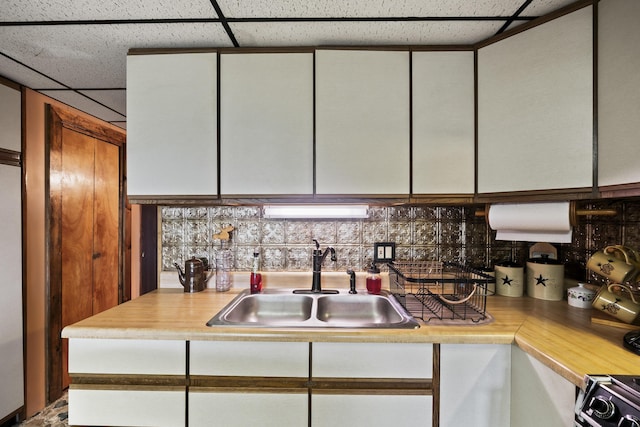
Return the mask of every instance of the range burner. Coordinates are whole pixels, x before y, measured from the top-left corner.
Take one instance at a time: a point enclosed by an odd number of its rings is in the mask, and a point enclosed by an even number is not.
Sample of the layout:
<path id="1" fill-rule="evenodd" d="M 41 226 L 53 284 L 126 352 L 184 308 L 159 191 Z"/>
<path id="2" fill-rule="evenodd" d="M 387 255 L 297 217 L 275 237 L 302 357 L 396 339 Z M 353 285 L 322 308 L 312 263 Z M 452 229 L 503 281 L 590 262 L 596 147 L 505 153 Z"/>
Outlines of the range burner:
<path id="1" fill-rule="evenodd" d="M 587 386 L 585 391 L 580 393 L 576 406 L 576 416 L 575 421 L 577 426 L 610 427 L 640 427 L 640 376 L 617 376 L 604 375 L 600 376 L 587 376 L 586 380 Z"/>

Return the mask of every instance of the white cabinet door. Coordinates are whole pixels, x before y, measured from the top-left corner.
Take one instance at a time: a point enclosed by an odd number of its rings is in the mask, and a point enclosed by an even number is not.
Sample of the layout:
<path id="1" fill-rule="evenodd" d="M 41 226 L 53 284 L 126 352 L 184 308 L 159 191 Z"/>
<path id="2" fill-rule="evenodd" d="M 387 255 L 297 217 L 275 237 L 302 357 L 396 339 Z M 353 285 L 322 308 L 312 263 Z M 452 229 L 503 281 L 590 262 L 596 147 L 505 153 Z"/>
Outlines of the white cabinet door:
<path id="1" fill-rule="evenodd" d="M 430 427 L 432 423 L 432 396 L 371 395 L 325 395 L 313 394 L 311 411 L 312 415 L 311 427 L 334 427 L 338 426 L 361 427 Z"/>
<path id="2" fill-rule="evenodd" d="M 190 341 L 190 362 L 189 371 L 191 375 L 228 376 L 289 377 L 308 377 L 309 344 L 305 342 L 216 341 Z"/>
<path id="3" fill-rule="evenodd" d="M 444 427 L 470 426 L 479 427 L 510 427 L 511 345 L 467 344 L 441 344 L 440 425 Z"/>
<path id="4" fill-rule="evenodd" d="M 593 60 L 592 7 L 589 6 L 480 49 L 478 55 L 478 193 L 592 187 L 593 151 Z"/>
<path id="5" fill-rule="evenodd" d="M 252 53 L 246 54 L 221 54 L 220 59 L 220 109 L 221 161 L 220 168 L 221 194 L 226 195 L 270 195 L 313 194 L 313 53 Z"/>
<path id="6" fill-rule="evenodd" d="M 189 372 L 193 381 L 200 379 L 204 386 L 190 386 L 189 391 L 189 425 L 206 427 L 213 426 L 227 427 L 264 426 L 303 426 L 308 424 L 309 398 L 306 386 L 293 390 L 272 388 L 268 390 L 261 390 L 257 384 L 245 389 L 239 387 L 235 390 L 228 390 L 223 387 L 210 387 L 206 385 L 207 380 L 229 377 L 262 377 L 301 378 L 306 382 L 309 371 L 309 344 L 305 342 L 282 342 L 202 341 L 191 341 Z"/>
<path id="7" fill-rule="evenodd" d="M 189 391 L 189 427 L 241 427 L 254 426 L 267 427 L 308 426 L 308 393 L 266 393 L 259 392 L 239 393 Z"/>
<path id="8" fill-rule="evenodd" d="M 316 55 L 316 194 L 409 194 L 409 132 L 410 128 L 409 75 L 409 52 L 399 51 L 317 50 Z"/>
<path id="9" fill-rule="evenodd" d="M 185 425 L 186 403 L 186 345 L 185 341 L 106 339 L 69 339 L 69 373 L 73 377 L 69 392 L 69 425 L 126 426 L 163 426 L 172 427 Z M 166 378 L 175 377 L 175 385 L 166 385 Z M 74 384 L 74 377 L 83 378 L 84 384 Z M 107 376 L 112 380 L 107 384 L 100 379 Z"/>
<path id="10" fill-rule="evenodd" d="M 130 196 L 216 196 L 217 190 L 217 53 L 206 53 L 163 54 L 153 55 L 132 55 L 127 57 L 127 190 Z"/>
<path id="11" fill-rule="evenodd" d="M 339 343 L 319 342 L 313 344 L 312 377 L 390 378 L 432 378 L 433 348 L 431 344 L 395 343 Z"/>
<path id="12" fill-rule="evenodd" d="M 474 53 L 470 51 L 457 51 L 447 52 L 432 51 L 412 53 L 413 173 L 413 194 L 473 194 L 475 182 L 475 156 Z"/>
<path id="13" fill-rule="evenodd" d="M 370 379 L 399 379 L 432 379 L 433 349 L 432 344 L 394 343 L 319 343 L 312 343 L 312 358 L 311 373 L 313 382 L 322 382 L 322 378 L 331 381 L 340 378 L 362 379 L 366 381 Z M 397 390 L 381 389 L 365 392 L 361 390 L 337 390 L 325 391 L 321 390 L 312 390 L 311 412 L 312 426 L 361 426 L 365 427 L 378 426 L 432 426 L 432 395 L 403 394 Z"/>
<path id="14" fill-rule="evenodd" d="M 576 388 L 573 384 L 556 373 L 514 345 L 512 349 L 511 412 L 511 427 L 568 426 L 573 425 L 576 394 Z"/>
<path id="15" fill-rule="evenodd" d="M 637 89 L 640 85 L 640 25 L 640 3 L 636 0 L 601 0 L 598 4 L 598 182 L 600 186 L 614 185 L 640 182 L 640 151 L 638 147 L 638 135 L 640 135 L 640 93 Z"/>
<path id="16" fill-rule="evenodd" d="M 0 83 L 0 148 L 21 152 L 21 122 L 21 91 L 5 86 Z"/>
<path id="17" fill-rule="evenodd" d="M 2 273 L 0 277 L 0 291 L 2 295 L 0 302 L 0 385 L 0 419 L 17 410 L 24 405 L 23 327 L 22 296 L 22 253 L 21 168 L 7 165 L 0 164 L 0 213 L 0 269 Z M 20 111 L 19 102 L 16 109 Z M 4 135 L 0 129 L 0 136 Z"/>

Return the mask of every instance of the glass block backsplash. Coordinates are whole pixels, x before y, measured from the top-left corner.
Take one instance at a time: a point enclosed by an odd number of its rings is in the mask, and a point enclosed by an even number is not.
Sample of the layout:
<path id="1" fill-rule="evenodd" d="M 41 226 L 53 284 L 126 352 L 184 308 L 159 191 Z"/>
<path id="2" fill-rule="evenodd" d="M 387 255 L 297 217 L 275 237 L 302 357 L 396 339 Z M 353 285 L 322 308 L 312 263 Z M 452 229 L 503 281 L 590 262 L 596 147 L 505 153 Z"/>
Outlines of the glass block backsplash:
<path id="1" fill-rule="evenodd" d="M 370 207 L 368 219 L 316 220 L 288 220 L 263 218 L 261 206 L 220 206 L 198 207 L 171 206 L 161 208 L 161 235 L 162 269 L 166 271 L 174 270 L 174 262 L 181 264 L 192 256 L 207 257 L 212 267 L 221 242 L 213 238 L 223 227 L 231 225 L 235 228 L 230 245 L 233 252 L 235 271 L 247 271 L 251 269 L 254 249 L 259 249 L 262 271 L 310 271 L 313 239 L 317 239 L 323 249 L 331 245 L 336 251 L 337 259 L 335 263 L 327 259 L 322 268 L 327 271 L 343 271 L 349 268 L 359 271 L 366 270 L 373 258 L 373 246 L 375 242 L 396 242 L 396 259 L 405 261 L 426 260 L 452 261 L 476 267 L 491 266 L 496 262 L 510 258 L 523 264 L 526 260 L 531 242 L 496 241 L 494 232 L 487 227 L 484 217 L 475 216 L 475 212 L 485 206 L 420 206 Z M 560 259 L 565 262 L 567 275 L 582 280 L 599 281 L 585 269 L 586 261 L 592 253 L 608 245 L 621 244 L 640 249 L 640 200 L 609 200 L 580 204 L 585 209 L 616 209 L 619 213 L 614 217 L 583 217 L 573 231 L 573 243 L 557 245 Z"/>

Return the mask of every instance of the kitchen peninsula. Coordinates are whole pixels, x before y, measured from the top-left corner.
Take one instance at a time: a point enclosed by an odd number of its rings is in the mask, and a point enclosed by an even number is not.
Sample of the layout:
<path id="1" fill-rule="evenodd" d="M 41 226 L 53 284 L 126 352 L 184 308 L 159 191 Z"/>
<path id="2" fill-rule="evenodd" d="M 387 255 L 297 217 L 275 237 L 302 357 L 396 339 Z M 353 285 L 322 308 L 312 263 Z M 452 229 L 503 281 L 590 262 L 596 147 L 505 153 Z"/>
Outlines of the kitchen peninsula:
<path id="1" fill-rule="evenodd" d="M 485 401 L 495 401 L 471 418 L 483 425 L 517 425 L 518 408 L 531 406 L 530 397 L 518 394 L 524 364 L 535 370 L 543 369 L 563 386 L 550 392 L 564 393 L 564 419 L 570 416 L 576 387 L 583 387 L 584 374 L 597 373 L 638 374 L 638 357 L 621 347 L 625 329 L 591 323 L 590 310 L 573 309 L 564 301 L 551 302 L 529 298 L 487 297 L 487 310 L 493 318 L 489 324 L 456 326 L 420 322 L 421 328 L 408 330 L 356 329 L 297 329 L 209 327 L 205 323 L 242 290 L 235 288 L 225 294 L 209 289 L 192 295 L 177 289 L 161 289 L 65 328 L 62 336 L 70 339 L 70 423 L 90 424 L 88 418 L 99 416 L 99 402 L 115 390 L 117 396 L 126 396 L 125 390 L 140 394 L 128 396 L 119 414 L 144 413 L 147 404 L 156 405 L 164 423 L 178 422 L 189 425 L 203 425 L 213 417 L 230 426 L 229 415 L 243 406 L 266 409 L 256 402 L 265 401 L 270 411 L 259 416 L 299 425 L 297 420 L 311 420 L 311 425 L 327 425 L 330 420 L 319 416 L 338 411 L 335 402 L 347 401 L 355 413 L 360 404 L 379 407 L 382 412 L 389 413 L 389 404 L 412 412 L 409 419 L 425 418 L 423 425 L 452 425 L 466 420 L 464 412 Z M 338 392 L 322 389 L 322 381 L 340 389 L 336 379 L 343 376 L 372 388 L 383 387 L 386 391 L 367 395 L 364 390 Z M 389 390 L 384 378 L 398 377 L 402 390 Z M 328 373 L 322 376 L 322 356 L 327 359 Z M 210 397 L 215 392 L 221 403 L 212 406 Z M 440 407 L 432 424 L 431 405 Z M 326 411 L 324 399 L 329 399 L 332 410 Z M 146 402 L 145 394 L 156 393 Z M 386 403 L 374 404 L 382 396 Z M 106 420 L 114 426 L 119 421 Z M 340 366 L 347 371 L 340 375 Z"/>

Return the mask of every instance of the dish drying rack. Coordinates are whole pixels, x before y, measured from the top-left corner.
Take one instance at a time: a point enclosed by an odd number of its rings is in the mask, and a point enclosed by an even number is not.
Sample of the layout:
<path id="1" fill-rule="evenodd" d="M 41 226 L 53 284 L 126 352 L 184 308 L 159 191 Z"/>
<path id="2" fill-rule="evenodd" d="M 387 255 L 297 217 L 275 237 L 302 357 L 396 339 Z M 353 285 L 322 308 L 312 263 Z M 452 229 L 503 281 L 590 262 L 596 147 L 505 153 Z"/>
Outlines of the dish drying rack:
<path id="1" fill-rule="evenodd" d="M 388 263 L 390 280 L 390 291 L 399 303 L 413 316 L 427 322 L 434 319 L 468 321 L 475 323 L 482 321 L 487 317 L 486 308 L 486 299 L 488 292 L 488 283 L 495 282 L 495 278 L 480 271 L 472 268 L 454 263 L 437 261 L 426 261 L 404 262 Z"/>

